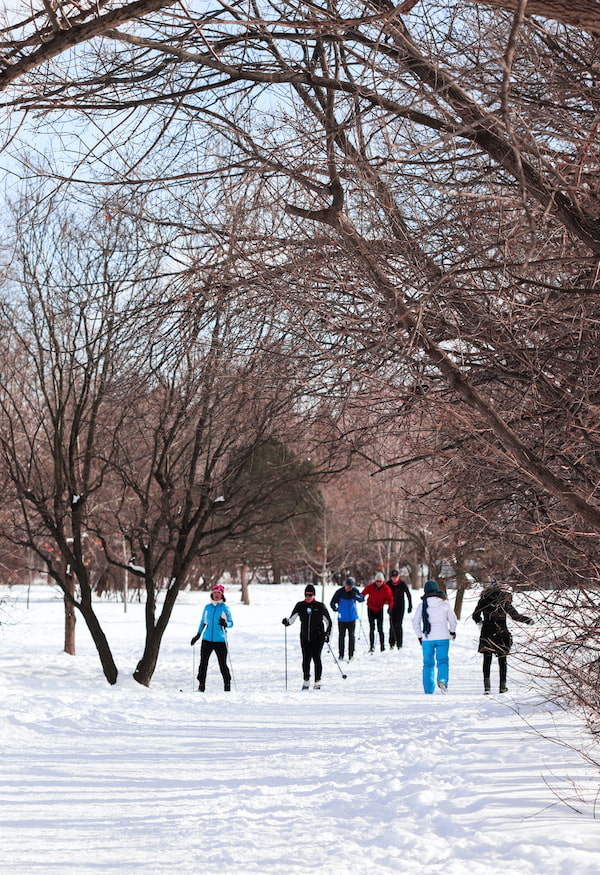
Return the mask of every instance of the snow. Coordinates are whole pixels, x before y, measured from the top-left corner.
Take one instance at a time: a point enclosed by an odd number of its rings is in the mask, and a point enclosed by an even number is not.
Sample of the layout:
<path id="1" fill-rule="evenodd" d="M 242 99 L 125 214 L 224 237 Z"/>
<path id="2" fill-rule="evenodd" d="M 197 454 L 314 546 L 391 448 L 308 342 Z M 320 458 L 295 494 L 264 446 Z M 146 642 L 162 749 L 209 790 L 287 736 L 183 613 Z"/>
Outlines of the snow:
<path id="1" fill-rule="evenodd" d="M 353 663 L 342 665 L 345 681 L 329 653 L 324 651 L 324 689 L 302 693 L 297 625 L 287 631 L 288 692 L 285 688 L 285 633 L 280 621 L 303 595 L 300 587 L 251 586 L 252 606 L 240 605 L 238 587 L 228 587 L 227 596 L 235 624 L 229 635 L 235 689 L 224 694 L 215 656 L 210 661 L 206 694 L 196 693 L 193 674 L 199 650 L 189 646 L 208 594 L 182 592 L 169 627 L 151 688 L 143 688 L 130 679 L 143 647 L 143 604 L 96 603 L 121 673 L 116 687 L 107 685 L 83 621 L 77 620 L 77 657 L 63 654 L 63 604 L 58 592 L 47 586 L 5 588 L 0 618 L 1 869 L 8 873 L 216 873 L 430 873 L 582 875 L 599 872 L 600 831 L 595 820 L 598 769 L 578 755 L 571 745 L 599 754 L 576 715 L 547 704 L 518 667 L 518 640 L 528 632 L 513 623 L 517 653 L 509 658 L 509 695 L 483 697 L 476 628 L 468 604 L 451 649 L 449 694 L 423 695 L 420 682 L 421 652 L 406 616 L 404 649 L 369 655 L 362 636 Z"/>
<path id="2" fill-rule="evenodd" d="M 143 576 L 145 575 L 145 568 L 136 564 L 132 562 L 128 563 L 128 567 L 130 570 Z"/>

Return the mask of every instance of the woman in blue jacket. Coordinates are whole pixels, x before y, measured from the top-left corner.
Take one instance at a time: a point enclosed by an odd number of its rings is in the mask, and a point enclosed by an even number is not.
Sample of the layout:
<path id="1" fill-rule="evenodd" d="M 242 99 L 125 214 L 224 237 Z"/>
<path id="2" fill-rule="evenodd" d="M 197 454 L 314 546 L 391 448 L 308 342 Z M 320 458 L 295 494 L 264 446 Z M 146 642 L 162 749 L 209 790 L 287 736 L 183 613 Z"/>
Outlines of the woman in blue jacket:
<path id="1" fill-rule="evenodd" d="M 231 676 L 227 663 L 227 640 L 226 629 L 233 627 L 233 622 L 229 608 L 225 603 L 224 587 L 218 583 L 211 591 L 211 602 L 205 606 L 197 633 L 191 640 L 192 647 L 202 635 L 202 638 L 198 676 L 199 685 L 198 690 L 204 693 L 208 663 L 213 650 L 216 654 L 223 679 L 225 691 L 230 691 L 231 683 Z"/>
<path id="2" fill-rule="evenodd" d="M 349 661 L 353 658 L 355 647 L 355 625 L 358 615 L 356 602 L 364 602 L 364 597 L 356 587 L 354 578 L 347 577 L 343 587 L 337 590 L 330 603 L 331 608 L 338 613 L 338 639 L 339 659 L 343 660 L 346 631 L 348 635 L 348 651 Z"/>

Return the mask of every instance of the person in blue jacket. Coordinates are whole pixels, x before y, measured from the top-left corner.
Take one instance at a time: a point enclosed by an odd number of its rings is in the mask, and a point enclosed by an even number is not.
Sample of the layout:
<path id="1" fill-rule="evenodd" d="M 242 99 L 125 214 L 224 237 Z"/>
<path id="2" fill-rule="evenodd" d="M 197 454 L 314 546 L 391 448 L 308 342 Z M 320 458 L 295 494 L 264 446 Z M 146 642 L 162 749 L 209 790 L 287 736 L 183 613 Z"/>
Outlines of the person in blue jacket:
<path id="1" fill-rule="evenodd" d="M 338 612 L 338 647 L 340 660 L 344 659 L 345 641 L 346 633 L 348 633 L 348 658 L 352 660 L 355 648 L 355 626 L 358 615 L 356 602 L 364 602 L 364 597 L 356 587 L 354 578 L 348 577 L 345 581 L 344 586 L 338 589 L 331 600 L 330 605 L 333 610 Z"/>
<path id="2" fill-rule="evenodd" d="M 233 620 L 225 599 L 224 587 L 218 583 L 211 591 L 211 602 L 205 606 L 197 633 L 191 640 L 192 647 L 202 635 L 202 637 L 198 675 L 199 691 L 204 692 L 209 659 L 213 651 L 216 653 L 224 684 L 224 691 L 230 691 L 231 685 L 231 676 L 227 663 L 227 640 L 226 629 L 233 627 Z"/>

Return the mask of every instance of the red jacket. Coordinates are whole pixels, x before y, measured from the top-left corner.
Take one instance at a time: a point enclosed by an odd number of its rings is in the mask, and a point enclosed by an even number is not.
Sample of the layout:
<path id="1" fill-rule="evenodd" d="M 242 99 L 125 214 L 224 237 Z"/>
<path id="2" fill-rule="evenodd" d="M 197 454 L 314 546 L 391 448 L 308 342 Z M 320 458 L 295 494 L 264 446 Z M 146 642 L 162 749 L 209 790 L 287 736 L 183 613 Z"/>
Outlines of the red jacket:
<path id="1" fill-rule="evenodd" d="M 378 587 L 374 581 L 366 586 L 361 594 L 367 598 L 367 605 L 370 610 L 377 613 L 381 612 L 386 603 L 390 609 L 393 607 L 393 595 L 388 585 L 384 583 Z"/>

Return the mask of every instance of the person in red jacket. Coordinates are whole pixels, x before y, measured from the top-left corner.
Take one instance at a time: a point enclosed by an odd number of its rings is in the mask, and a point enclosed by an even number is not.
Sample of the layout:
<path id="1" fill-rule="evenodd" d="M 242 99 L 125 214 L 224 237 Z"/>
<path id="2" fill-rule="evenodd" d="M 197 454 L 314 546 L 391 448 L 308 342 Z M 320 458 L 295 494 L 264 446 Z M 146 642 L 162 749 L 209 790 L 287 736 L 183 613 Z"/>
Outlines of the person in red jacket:
<path id="1" fill-rule="evenodd" d="M 381 651 L 385 651 L 385 641 L 383 628 L 384 608 L 386 603 L 391 610 L 393 607 L 393 596 L 389 587 L 385 582 L 385 577 L 381 572 L 377 572 L 374 582 L 368 584 L 365 588 L 362 593 L 367 602 L 367 611 L 369 623 L 370 652 L 374 652 L 375 634 L 375 626 L 377 623 L 377 629 L 380 641 L 380 647 Z"/>

